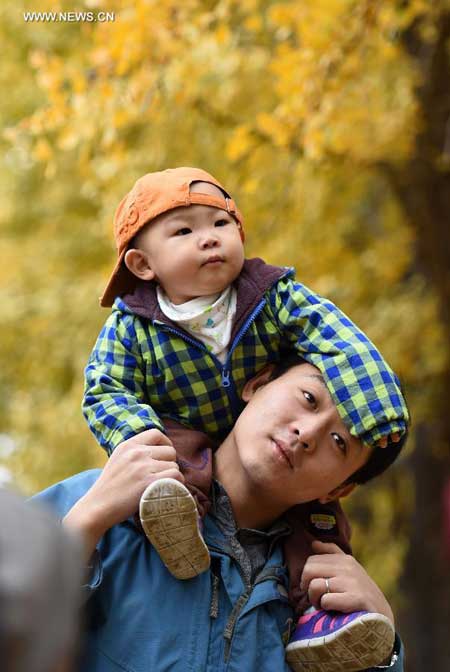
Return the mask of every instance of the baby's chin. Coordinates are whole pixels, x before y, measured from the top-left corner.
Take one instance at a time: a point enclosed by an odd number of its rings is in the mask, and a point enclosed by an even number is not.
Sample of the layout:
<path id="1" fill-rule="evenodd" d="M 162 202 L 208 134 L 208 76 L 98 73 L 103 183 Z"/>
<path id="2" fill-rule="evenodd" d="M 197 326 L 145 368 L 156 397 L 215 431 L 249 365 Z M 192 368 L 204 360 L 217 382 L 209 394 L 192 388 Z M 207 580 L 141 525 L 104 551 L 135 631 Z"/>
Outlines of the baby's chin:
<path id="1" fill-rule="evenodd" d="M 207 287 L 199 289 L 198 292 L 194 298 L 205 297 L 220 294 L 224 291 L 230 286 L 231 282 L 225 283 L 212 283 Z"/>

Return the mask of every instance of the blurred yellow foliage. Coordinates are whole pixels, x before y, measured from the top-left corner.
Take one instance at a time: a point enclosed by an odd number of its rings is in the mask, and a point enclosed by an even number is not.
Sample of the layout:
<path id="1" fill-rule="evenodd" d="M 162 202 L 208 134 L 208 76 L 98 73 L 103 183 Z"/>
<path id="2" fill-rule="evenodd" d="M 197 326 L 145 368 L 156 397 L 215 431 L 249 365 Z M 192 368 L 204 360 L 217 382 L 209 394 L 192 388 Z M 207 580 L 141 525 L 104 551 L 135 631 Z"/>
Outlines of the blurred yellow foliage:
<path id="1" fill-rule="evenodd" d="M 218 175 L 236 199 L 245 216 L 248 256 L 260 255 L 273 263 L 297 266 L 299 279 L 334 300 L 368 332 L 406 381 L 414 417 L 432 418 L 436 380 L 447 364 L 448 344 L 440 322 L 437 299 L 415 269 L 415 235 L 382 169 L 385 164 L 403 164 L 411 154 L 421 122 L 415 96 L 420 77 L 398 35 L 419 18 L 430 41 L 439 6 L 420 0 L 394 4 L 391 0 L 316 0 L 312 2 L 256 0 L 120 0 L 90 0 L 81 5 L 115 12 L 115 21 L 91 23 L 24 23 L 17 15 L 17 4 L 5 0 L 0 25 L 3 53 L 2 158 L 0 188 L 0 241 L 4 262 L 0 270 L 0 295 L 5 326 L 2 330 L 0 416 L 5 430 L 19 446 L 9 462 L 19 483 L 31 490 L 103 460 L 102 453 L 88 433 L 79 410 L 84 366 L 105 314 L 96 302 L 114 262 L 111 222 L 116 205 L 138 175 L 174 165 L 198 165 Z M 394 591 L 406 545 L 404 532 L 392 537 L 396 510 L 410 505 L 405 495 L 374 487 L 360 505 L 368 508 L 375 546 L 367 543 L 360 525 L 358 550 L 385 586 Z M 39 11 L 55 10 L 56 2 L 40 0 Z M 37 3 L 22 1 L 23 10 L 35 11 Z M 57 7 L 74 9 L 64 0 Z"/>

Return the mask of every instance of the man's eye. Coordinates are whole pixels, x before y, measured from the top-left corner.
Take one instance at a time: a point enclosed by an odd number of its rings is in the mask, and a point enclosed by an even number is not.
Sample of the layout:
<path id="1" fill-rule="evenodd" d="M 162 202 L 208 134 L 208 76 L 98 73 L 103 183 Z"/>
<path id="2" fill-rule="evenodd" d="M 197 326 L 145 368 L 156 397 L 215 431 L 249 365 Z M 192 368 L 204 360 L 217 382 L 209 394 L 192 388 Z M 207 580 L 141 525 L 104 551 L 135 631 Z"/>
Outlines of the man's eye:
<path id="1" fill-rule="evenodd" d="M 340 435 L 336 433 L 332 433 L 331 435 L 338 447 L 343 453 L 345 456 L 347 453 L 347 445 L 345 441 Z"/>
<path id="2" fill-rule="evenodd" d="M 311 393 L 307 391 L 302 391 L 305 398 L 308 402 L 310 405 L 315 406 L 317 405 L 316 399 L 314 395 Z"/>
<path id="3" fill-rule="evenodd" d="M 229 220 L 223 219 L 219 219 L 221 220 L 218 220 L 213 224 L 217 227 L 222 227 L 230 223 Z"/>
<path id="4" fill-rule="evenodd" d="M 179 229 L 173 234 L 176 236 L 183 236 L 188 234 L 191 233 L 191 229 L 187 227 L 184 227 Z"/>

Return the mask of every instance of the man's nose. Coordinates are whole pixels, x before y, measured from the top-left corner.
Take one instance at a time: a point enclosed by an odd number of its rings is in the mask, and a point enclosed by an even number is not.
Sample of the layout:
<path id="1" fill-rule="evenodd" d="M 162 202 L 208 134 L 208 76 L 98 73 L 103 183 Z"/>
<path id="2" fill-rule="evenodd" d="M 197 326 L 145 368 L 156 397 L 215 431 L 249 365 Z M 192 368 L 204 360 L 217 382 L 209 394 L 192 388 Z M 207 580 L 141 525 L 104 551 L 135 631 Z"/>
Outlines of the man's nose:
<path id="1" fill-rule="evenodd" d="M 317 418 L 308 418 L 308 420 L 299 421 L 292 424 L 290 428 L 290 432 L 293 437 L 295 436 L 296 441 L 304 451 L 311 452 L 315 451 L 320 437 L 321 432 L 323 429 Z"/>

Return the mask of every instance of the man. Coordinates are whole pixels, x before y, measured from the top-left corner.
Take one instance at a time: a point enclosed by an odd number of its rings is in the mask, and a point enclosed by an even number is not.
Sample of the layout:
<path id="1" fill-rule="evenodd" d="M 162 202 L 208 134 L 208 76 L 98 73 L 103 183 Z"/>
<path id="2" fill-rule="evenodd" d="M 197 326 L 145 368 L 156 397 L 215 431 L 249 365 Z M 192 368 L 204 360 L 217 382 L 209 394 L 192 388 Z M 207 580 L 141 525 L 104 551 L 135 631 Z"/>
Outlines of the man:
<path id="1" fill-rule="evenodd" d="M 374 461 L 374 450 L 350 434 L 340 417 L 318 369 L 302 362 L 272 381 L 270 366 L 246 384 L 242 398 L 248 402 L 232 431 L 213 456 L 214 477 L 212 509 L 204 520 L 204 536 L 212 557 L 210 570 L 189 581 L 179 582 L 168 573 L 156 552 L 130 519 L 138 507 L 140 496 L 151 481 L 167 477 L 183 481 L 169 440 L 150 429 L 119 445 L 103 470 L 82 473 L 45 491 L 38 497 L 56 508 L 68 527 L 81 534 L 93 566 L 87 590 L 89 595 L 89 615 L 84 656 L 79 669 L 100 672 L 117 670 L 206 671 L 215 670 L 273 672 L 288 671 L 283 643 L 289 637 L 293 614 L 286 596 L 286 570 L 283 564 L 281 540 L 289 531 L 282 517 L 293 505 L 316 499 L 324 503 L 349 493 L 355 487 L 351 479 Z M 315 542 L 315 553 L 306 564 L 301 579 L 313 605 L 340 611 L 366 610 L 379 613 L 393 623 L 392 609 L 377 586 L 353 557 L 344 554 L 334 545 Z M 386 664 L 395 672 L 403 670 L 399 642 Z"/>

